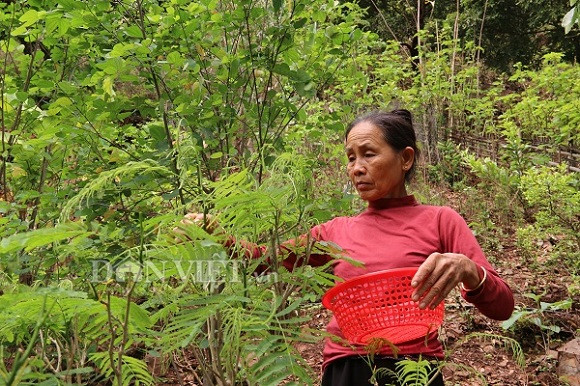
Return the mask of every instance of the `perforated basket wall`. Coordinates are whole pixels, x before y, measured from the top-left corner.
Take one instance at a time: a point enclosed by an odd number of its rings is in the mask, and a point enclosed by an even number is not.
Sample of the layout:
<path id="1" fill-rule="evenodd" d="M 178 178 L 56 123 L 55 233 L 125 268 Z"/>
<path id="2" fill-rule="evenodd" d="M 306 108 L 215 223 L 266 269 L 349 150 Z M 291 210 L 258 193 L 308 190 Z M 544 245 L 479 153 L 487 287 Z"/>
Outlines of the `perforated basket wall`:
<path id="1" fill-rule="evenodd" d="M 411 286 L 411 281 L 418 268 L 415 267 L 376 272 L 360 276 L 341 283 L 330 289 L 324 296 L 322 300 L 323 305 L 332 311 L 344 336 L 349 342 L 357 344 L 367 344 L 371 338 L 383 338 L 395 344 L 404 342 L 425 336 L 439 327 L 443 321 L 444 307 L 443 302 L 433 310 L 427 309 L 421 310 L 411 298 L 414 289 Z"/>

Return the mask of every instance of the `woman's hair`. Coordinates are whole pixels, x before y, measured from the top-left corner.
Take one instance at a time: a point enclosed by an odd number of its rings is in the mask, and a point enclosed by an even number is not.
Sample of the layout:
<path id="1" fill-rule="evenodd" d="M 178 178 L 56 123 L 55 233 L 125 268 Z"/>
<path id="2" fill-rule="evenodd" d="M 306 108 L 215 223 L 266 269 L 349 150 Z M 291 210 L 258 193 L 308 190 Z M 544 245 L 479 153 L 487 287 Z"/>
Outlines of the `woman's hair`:
<path id="1" fill-rule="evenodd" d="M 345 134 L 345 141 L 353 127 L 362 122 L 369 122 L 381 130 L 384 140 L 397 151 L 401 151 L 407 147 L 413 148 L 414 152 L 414 161 L 412 167 L 405 173 L 405 178 L 408 183 L 414 174 L 416 162 L 420 154 L 417 144 L 416 137 L 412 121 L 412 115 L 408 110 L 402 109 L 397 109 L 390 112 L 376 111 L 369 113 L 354 120 L 348 127 Z"/>

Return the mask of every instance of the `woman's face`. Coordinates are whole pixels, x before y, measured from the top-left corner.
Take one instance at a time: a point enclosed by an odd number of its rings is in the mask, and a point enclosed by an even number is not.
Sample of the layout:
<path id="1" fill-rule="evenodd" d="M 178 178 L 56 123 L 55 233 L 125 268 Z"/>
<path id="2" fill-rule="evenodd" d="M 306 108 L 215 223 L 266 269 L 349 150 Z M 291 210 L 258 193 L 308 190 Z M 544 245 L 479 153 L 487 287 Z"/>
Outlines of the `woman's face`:
<path id="1" fill-rule="evenodd" d="M 406 196 L 405 181 L 405 173 L 413 165 L 414 151 L 410 146 L 401 151 L 396 150 L 384 140 L 381 130 L 369 122 L 363 121 L 354 126 L 349 133 L 345 145 L 348 161 L 347 170 L 349 177 L 362 199 L 370 202 L 383 198 L 394 198 Z"/>

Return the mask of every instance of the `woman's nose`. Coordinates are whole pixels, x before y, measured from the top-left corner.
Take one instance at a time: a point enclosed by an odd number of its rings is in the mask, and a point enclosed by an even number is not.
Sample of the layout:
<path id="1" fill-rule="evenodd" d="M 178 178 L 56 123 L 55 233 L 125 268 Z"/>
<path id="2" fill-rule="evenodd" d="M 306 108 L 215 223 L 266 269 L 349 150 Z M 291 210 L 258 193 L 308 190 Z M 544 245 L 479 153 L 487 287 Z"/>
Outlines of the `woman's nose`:
<path id="1" fill-rule="evenodd" d="M 354 175 L 357 176 L 364 174 L 366 171 L 366 169 L 362 161 L 356 160 L 353 165 L 353 170 L 352 170 Z"/>

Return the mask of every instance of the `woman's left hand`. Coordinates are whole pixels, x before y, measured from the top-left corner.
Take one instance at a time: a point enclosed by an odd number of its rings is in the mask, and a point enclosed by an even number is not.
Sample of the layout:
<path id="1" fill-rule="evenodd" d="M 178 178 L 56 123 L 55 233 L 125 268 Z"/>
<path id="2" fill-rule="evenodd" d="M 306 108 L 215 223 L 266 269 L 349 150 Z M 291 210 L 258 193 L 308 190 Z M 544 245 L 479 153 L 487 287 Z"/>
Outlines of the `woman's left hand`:
<path id="1" fill-rule="evenodd" d="M 464 255 L 453 253 L 433 253 L 423 262 L 414 276 L 411 285 L 416 288 L 411 298 L 415 301 L 419 303 L 419 308 L 423 309 L 428 307 L 432 309 L 436 308 L 439 303 L 444 300 L 451 290 L 460 283 L 463 282 L 465 287 L 470 288 L 475 288 L 480 281 L 477 264 Z"/>

